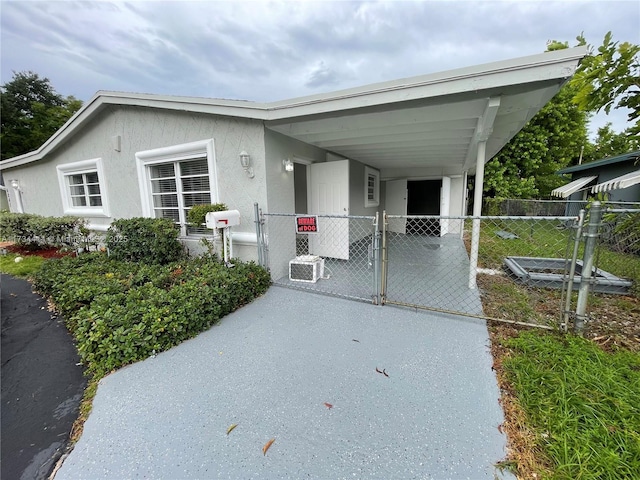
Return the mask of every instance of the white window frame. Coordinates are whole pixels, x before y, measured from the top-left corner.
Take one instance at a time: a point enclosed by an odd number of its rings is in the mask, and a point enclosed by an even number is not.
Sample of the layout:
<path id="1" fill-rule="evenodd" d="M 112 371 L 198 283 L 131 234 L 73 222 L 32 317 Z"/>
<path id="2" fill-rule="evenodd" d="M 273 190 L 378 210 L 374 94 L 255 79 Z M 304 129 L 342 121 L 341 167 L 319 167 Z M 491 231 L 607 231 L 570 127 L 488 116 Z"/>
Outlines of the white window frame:
<path id="1" fill-rule="evenodd" d="M 365 165 L 364 184 L 364 204 L 365 208 L 374 207 L 379 206 L 380 196 L 380 173 L 379 171 Z M 369 181 L 370 177 L 374 177 L 374 182 L 373 201 L 369 197 Z"/>
<path id="2" fill-rule="evenodd" d="M 155 165 L 166 163 L 172 163 L 206 157 L 207 163 L 210 189 L 211 203 L 219 203 L 218 192 L 217 173 L 215 157 L 214 139 L 208 139 L 199 141 L 142 151 L 135 154 L 143 216 L 153 218 L 155 217 L 153 203 L 149 167 Z M 180 224 L 181 236 L 186 236 L 186 220 Z"/>
<path id="3" fill-rule="evenodd" d="M 104 172 L 103 163 L 101 157 L 87 160 L 64 164 L 56 166 L 63 207 L 64 214 L 88 217 L 109 217 L 110 215 L 108 198 L 106 184 L 106 177 Z M 71 193 L 68 178 L 72 175 L 88 174 L 86 173 L 97 173 L 102 206 L 74 206 L 71 197 Z"/>

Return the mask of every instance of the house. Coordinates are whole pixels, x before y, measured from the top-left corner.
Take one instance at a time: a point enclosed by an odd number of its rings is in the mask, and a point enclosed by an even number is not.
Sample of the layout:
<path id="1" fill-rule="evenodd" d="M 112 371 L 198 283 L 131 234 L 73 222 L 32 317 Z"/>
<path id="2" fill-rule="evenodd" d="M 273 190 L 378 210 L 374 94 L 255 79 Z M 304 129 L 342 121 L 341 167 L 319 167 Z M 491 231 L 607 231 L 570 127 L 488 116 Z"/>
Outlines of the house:
<path id="1" fill-rule="evenodd" d="M 100 91 L 36 151 L 4 161 L 0 166 L 13 210 L 52 216 L 67 214 L 85 217 L 95 231 L 105 231 L 114 219 L 138 216 L 171 218 L 181 226 L 181 240 L 194 248 L 200 235 L 186 226 L 186 212 L 194 204 L 222 202 L 241 212 L 241 225 L 233 230 L 234 254 L 244 259 L 256 259 L 256 235 L 254 225 L 254 202 L 267 212 L 354 215 L 371 215 L 384 210 L 394 214 L 434 214 L 444 216 L 462 216 L 468 209 L 468 178 L 475 175 L 474 214 L 480 214 L 484 166 L 568 81 L 587 52 L 584 46 L 449 71 L 375 84 L 329 93 L 268 103 Z M 432 192 L 413 204 L 409 199 L 420 190 Z M 455 233 L 443 222 L 440 234 Z"/>
<path id="2" fill-rule="evenodd" d="M 611 202 L 640 202 L 640 150 L 562 169 L 556 172 L 561 175 L 571 175 L 571 181 L 567 184 L 552 191 L 552 196 L 568 199 L 567 214 L 574 215 L 589 197 L 593 197 L 599 194 L 606 194 L 607 200 Z"/>

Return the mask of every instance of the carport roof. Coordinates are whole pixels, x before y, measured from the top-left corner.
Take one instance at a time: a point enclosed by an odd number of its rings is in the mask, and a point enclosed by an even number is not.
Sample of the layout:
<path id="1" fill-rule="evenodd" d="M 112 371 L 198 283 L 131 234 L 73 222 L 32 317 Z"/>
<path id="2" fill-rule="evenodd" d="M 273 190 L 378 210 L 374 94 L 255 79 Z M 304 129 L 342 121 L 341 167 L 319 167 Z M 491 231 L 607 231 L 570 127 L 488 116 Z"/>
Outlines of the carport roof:
<path id="1" fill-rule="evenodd" d="M 573 74 L 579 62 L 587 52 L 586 47 L 577 47 L 439 73 L 381 83 L 330 93 L 268 103 L 262 103 L 159 95 L 99 92 L 61 128 L 37 150 L 0 163 L 0 170 L 40 160 L 58 148 L 104 108 L 109 105 L 125 105 L 240 117 L 262 120 L 269 129 L 380 169 L 385 177 L 403 174 L 407 170 L 424 175 L 457 174 L 475 169 L 478 144 L 486 140 L 486 159 L 491 158 L 550 100 Z"/>

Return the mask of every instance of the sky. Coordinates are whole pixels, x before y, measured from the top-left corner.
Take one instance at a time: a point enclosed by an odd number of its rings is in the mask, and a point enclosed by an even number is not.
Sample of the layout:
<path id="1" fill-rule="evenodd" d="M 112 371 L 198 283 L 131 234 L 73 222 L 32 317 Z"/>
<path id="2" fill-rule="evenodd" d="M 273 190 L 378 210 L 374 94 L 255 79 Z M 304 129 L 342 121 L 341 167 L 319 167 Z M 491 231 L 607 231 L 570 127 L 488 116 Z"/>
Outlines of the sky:
<path id="1" fill-rule="evenodd" d="M 548 40 L 566 41 L 573 47 L 581 31 L 590 45 L 599 46 L 607 31 L 612 31 L 614 40 L 640 44 L 640 1 L 620 1 L 359 1 L 132 1 L 128 2 L 0 0 L 1 84 L 10 81 L 14 72 L 31 71 L 49 79 L 56 91 L 65 96 L 72 95 L 86 102 L 99 90 L 217 98 L 265 102 L 286 99 L 535 54 L 545 51 Z M 618 110 L 608 116 L 596 115 L 590 125 L 592 133 L 606 122 L 612 122 L 615 132 L 627 128 L 626 113 Z"/>

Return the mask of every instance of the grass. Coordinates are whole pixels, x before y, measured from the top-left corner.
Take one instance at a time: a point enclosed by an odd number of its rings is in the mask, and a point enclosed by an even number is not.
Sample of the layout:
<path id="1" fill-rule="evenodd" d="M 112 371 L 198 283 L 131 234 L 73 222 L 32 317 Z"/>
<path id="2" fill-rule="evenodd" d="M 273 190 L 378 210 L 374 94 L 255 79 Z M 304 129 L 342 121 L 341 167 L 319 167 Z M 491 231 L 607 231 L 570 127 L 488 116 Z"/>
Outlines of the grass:
<path id="1" fill-rule="evenodd" d="M 497 269 L 501 268 L 505 257 L 510 256 L 540 257 L 547 258 L 565 258 L 573 252 L 573 231 L 564 227 L 556 220 L 540 220 L 535 222 L 528 220 L 491 220 L 482 224 L 479 248 L 479 267 Z M 631 279 L 634 283 L 632 290 L 633 295 L 640 297 L 640 256 L 613 251 L 604 244 L 600 244 L 596 252 L 595 265 L 599 268 L 622 278 Z M 497 235 L 497 231 L 505 231 L 518 235 L 517 239 L 503 239 Z M 581 242 L 578 253 L 578 259 L 582 259 L 584 250 L 584 242 Z"/>
<path id="2" fill-rule="evenodd" d="M 24 256 L 22 261 L 17 263 L 14 261 L 19 255 L 11 254 L 10 254 L 0 256 L 0 272 L 22 278 L 27 278 L 34 274 L 40 267 L 45 260 L 41 257 L 34 255 Z"/>
<path id="3" fill-rule="evenodd" d="M 505 378 L 511 386 L 511 392 L 520 409 L 529 434 L 529 448 L 538 451 L 535 460 L 528 459 L 527 471 L 520 471 L 521 462 L 516 461 L 518 473 L 533 478 L 570 479 L 635 479 L 640 469 L 640 354 L 623 350 L 613 353 L 605 352 L 592 342 L 578 337 L 532 331 L 521 333 L 515 337 L 499 339 L 500 347 L 508 352 L 499 363 Z"/>

